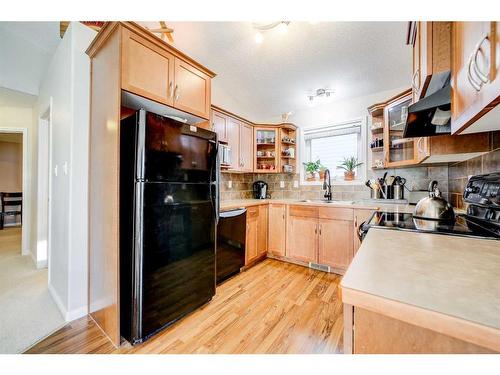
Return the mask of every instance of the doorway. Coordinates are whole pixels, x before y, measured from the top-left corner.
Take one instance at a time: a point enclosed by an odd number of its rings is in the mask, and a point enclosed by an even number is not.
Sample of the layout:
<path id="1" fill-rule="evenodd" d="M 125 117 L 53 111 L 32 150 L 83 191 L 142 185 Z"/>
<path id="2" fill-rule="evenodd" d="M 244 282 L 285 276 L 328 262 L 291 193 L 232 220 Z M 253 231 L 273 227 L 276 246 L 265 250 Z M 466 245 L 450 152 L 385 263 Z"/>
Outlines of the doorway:
<path id="1" fill-rule="evenodd" d="M 29 244 L 30 222 L 29 209 L 30 205 L 28 191 L 29 193 L 28 146 L 28 128 L 12 128 L 0 127 L 0 230 L 8 230 L 10 234 L 16 233 L 16 236 L 10 236 L 12 241 L 19 242 L 16 247 L 21 253 L 21 255 L 30 255 Z M 6 231 L 2 233 L 6 236 Z"/>

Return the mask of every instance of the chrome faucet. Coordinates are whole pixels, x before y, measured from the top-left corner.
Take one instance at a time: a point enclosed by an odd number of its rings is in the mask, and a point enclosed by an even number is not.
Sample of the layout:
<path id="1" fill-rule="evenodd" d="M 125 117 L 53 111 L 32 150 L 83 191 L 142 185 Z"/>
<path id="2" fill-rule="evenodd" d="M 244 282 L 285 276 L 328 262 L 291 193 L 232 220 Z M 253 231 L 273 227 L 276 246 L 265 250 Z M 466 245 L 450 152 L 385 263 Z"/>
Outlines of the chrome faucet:
<path id="1" fill-rule="evenodd" d="M 324 199 L 325 197 L 328 201 L 332 200 L 331 182 L 330 173 L 329 169 L 326 169 L 324 174 L 323 189 L 324 191 L 325 189 Z M 327 181 L 327 175 L 328 177 L 328 184 Z"/>

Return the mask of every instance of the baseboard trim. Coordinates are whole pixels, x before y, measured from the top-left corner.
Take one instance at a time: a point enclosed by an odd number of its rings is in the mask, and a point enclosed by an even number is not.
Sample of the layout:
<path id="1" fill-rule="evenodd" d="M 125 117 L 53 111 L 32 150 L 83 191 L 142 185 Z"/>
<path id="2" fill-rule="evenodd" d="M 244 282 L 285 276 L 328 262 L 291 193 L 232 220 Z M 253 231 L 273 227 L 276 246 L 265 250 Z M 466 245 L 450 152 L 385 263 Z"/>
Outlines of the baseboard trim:
<path id="1" fill-rule="evenodd" d="M 87 306 L 83 306 L 81 307 L 67 312 L 66 317 L 66 321 L 74 321 L 72 320 L 78 319 L 87 315 L 88 314 L 88 310 Z"/>
<path id="2" fill-rule="evenodd" d="M 25 255 L 30 255 L 31 258 L 34 264 L 37 269 L 47 268 L 48 265 L 47 260 L 42 260 L 38 261 L 36 258 L 35 254 L 33 252 L 29 251 L 30 252 Z"/>
<path id="3" fill-rule="evenodd" d="M 66 320 L 67 311 L 62 302 L 58 294 L 52 285 L 52 284 L 49 283 L 48 285 L 48 289 L 51 295 L 54 300 L 64 319 Z"/>
<path id="4" fill-rule="evenodd" d="M 70 310 L 68 311 L 65 307 L 60 297 L 51 284 L 48 284 L 48 289 L 64 319 L 67 322 L 69 322 L 87 315 L 88 313 L 88 306 L 83 306 L 76 309 Z"/>

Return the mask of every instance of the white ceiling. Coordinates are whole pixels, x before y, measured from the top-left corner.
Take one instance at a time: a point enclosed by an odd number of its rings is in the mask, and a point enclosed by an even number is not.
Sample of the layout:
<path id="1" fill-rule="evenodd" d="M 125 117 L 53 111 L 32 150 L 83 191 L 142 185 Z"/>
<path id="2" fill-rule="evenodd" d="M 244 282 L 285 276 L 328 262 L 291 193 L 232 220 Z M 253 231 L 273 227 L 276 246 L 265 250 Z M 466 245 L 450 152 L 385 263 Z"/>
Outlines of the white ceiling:
<path id="1" fill-rule="evenodd" d="M 0 22 L 0 62 L 0 86 L 34 95 L 37 95 L 41 79 L 45 73 L 49 63 L 60 41 L 59 32 L 59 22 Z"/>
<path id="2" fill-rule="evenodd" d="M 174 29 L 174 40 L 177 47 L 219 75 L 213 80 L 212 99 L 213 103 L 256 122 L 270 122 L 279 121 L 282 113 L 291 111 L 300 119 L 322 115 L 321 120 L 333 117 L 324 114 L 354 98 L 367 97 L 375 93 L 408 86 L 411 73 L 411 48 L 405 45 L 406 22 L 324 22 L 313 24 L 305 22 L 292 22 L 287 33 L 283 35 L 276 30 L 264 32 L 264 41 L 261 45 L 254 42 L 255 31 L 250 22 L 166 22 Z M 37 95 L 40 82 L 60 41 L 58 22 L 0 22 L 0 86 L 30 94 Z M 318 88 L 329 88 L 335 90 L 334 104 L 311 109 L 305 95 Z M 156 27 L 156 23 L 141 23 Z"/>
<path id="3" fill-rule="evenodd" d="M 319 88 L 329 88 L 335 90 L 334 101 L 342 101 L 409 85 L 411 74 L 411 48 L 405 45 L 406 22 L 326 22 L 313 24 L 306 22 L 292 22 L 287 33 L 283 35 L 276 30 L 266 31 L 262 45 L 254 42 L 255 31 L 250 22 L 167 22 L 174 30 L 174 42 L 177 47 L 218 74 L 213 83 L 212 103 L 257 122 L 278 121 L 282 113 L 290 111 L 297 113 L 309 109 L 306 96 L 310 92 Z"/>

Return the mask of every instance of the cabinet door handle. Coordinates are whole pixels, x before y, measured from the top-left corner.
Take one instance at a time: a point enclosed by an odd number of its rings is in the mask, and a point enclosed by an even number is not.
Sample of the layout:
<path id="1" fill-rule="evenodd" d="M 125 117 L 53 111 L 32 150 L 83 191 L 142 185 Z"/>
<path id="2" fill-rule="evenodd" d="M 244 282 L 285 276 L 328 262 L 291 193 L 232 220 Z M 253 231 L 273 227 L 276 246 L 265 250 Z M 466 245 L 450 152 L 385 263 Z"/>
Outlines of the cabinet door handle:
<path id="1" fill-rule="evenodd" d="M 176 83 L 174 91 L 175 101 L 178 101 L 180 96 L 180 90 L 177 84 Z"/>
<path id="2" fill-rule="evenodd" d="M 420 137 L 417 142 L 417 149 L 419 154 L 423 154 L 423 149 L 421 148 L 421 144 L 423 140 L 423 137 Z"/>
<path id="3" fill-rule="evenodd" d="M 169 86 L 169 97 L 172 98 L 173 98 L 173 81 L 170 81 Z"/>
<path id="4" fill-rule="evenodd" d="M 486 74 L 481 71 L 477 63 L 477 58 L 480 51 L 484 54 L 483 50 L 482 49 L 482 45 L 485 40 L 489 40 L 488 36 L 484 36 L 477 45 L 473 54 L 472 64 L 471 64 L 473 68 L 475 73 L 482 83 L 487 83 L 489 80 L 489 74 L 490 66 L 488 66 Z"/>
<path id="5" fill-rule="evenodd" d="M 315 234 L 319 233 L 318 232 L 318 225 L 316 225 L 315 228 Z"/>
<path id="6" fill-rule="evenodd" d="M 319 235 L 322 235 L 322 226 L 320 223 L 319 228 Z"/>
<path id="7" fill-rule="evenodd" d="M 469 58 L 467 70 L 467 78 L 472 87 L 477 91 L 480 91 L 481 89 L 481 83 L 476 81 L 472 75 L 471 69 L 472 61 L 474 56 L 472 54 Z"/>
<path id="8" fill-rule="evenodd" d="M 415 83 L 416 77 L 418 76 L 420 81 L 420 79 L 419 74 L 420 74 L 420 70 L 418 69 L 416 69 L 412 77 L 412 86 L 415 91 L 418 91 L 420 87 L 420 82 L 418 88 Z"/>

